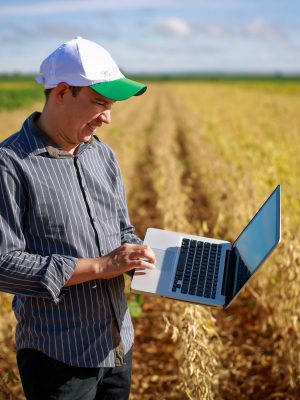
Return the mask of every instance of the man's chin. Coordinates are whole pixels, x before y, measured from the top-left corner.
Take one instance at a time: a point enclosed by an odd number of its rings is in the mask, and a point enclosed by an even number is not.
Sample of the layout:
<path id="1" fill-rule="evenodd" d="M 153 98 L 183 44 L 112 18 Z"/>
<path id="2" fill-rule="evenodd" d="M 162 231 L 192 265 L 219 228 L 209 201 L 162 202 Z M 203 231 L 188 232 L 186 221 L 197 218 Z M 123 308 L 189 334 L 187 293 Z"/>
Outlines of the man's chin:
<path id="1" fill-rule="evenodd" d="M 93 134 L 89 135 L 88 135 L 83 138 L 83 143 L 87 143 L 91 141 L 93 136 L 94 133 L 95 134 L 95 130 Z"/>
<path id="2" fill-rule="evenodd" d="M 84 132 L 84 134 L 82 136 L 82 142 L 89 142 L 94 134 L 96 134 L 96 129 L 92 130 L 90 128 L 88 132 Z"/>

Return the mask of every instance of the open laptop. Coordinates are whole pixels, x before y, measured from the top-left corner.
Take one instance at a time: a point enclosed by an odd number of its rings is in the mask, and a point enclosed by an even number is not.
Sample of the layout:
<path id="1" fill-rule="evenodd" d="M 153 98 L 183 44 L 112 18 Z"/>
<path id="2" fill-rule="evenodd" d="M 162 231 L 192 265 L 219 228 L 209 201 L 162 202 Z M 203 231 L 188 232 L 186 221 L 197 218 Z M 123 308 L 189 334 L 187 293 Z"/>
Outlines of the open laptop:
<path id="1" fill-rule="evenodd" d="M 145 238 L 144 243 L 150 246 L 154 252 L 157 260 L 156 269 L 152 270 L 135 271 L 131 286 L 132 292 L 151 294 L 189 302 L 218 307 L 227 308 L 237 296 L 241 290 L 249 281 L 258 270 L 261 265 L 280 242 L 281 236 L 281 187 L 279 184 L 233 244 L 226 241 L 152 228 L 148 228 Z"/>

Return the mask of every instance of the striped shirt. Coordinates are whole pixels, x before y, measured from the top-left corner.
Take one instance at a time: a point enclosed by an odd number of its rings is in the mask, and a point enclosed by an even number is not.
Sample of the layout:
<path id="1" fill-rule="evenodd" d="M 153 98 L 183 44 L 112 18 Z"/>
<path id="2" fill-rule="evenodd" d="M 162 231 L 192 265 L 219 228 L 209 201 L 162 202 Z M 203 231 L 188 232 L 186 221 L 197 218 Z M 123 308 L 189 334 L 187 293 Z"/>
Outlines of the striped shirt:
<path id="1" fill-rule="evenodd" d="M 78 259 L 104 256 L 125 242 L 142 243 L 133 233 L 133 227 L 130 223 L 120 171 L 113 150 L 94 135 L 90 142 L 81 144 L 75 156 L 71 155 L 58 147 L 37 128 L 35 121 L 40 113 L 34 113 L 25 121 L 21 130 L 0 144 L 0 188 L 1 192 L 0 213 L 0 290 L 14 294 L 13 307 L 17 320 L 16 341 L 17 349 L 26 348 L 36 349 L 55 359 L 74 366 L 87 367 L 112 367 L 118 364 L 118 347 L 126 354 L 133 345 L 133 329 L 124 291 L 124 276 L 106 280 L 101 279 L 67 287 L 63 287 L 74 272 Z"/>

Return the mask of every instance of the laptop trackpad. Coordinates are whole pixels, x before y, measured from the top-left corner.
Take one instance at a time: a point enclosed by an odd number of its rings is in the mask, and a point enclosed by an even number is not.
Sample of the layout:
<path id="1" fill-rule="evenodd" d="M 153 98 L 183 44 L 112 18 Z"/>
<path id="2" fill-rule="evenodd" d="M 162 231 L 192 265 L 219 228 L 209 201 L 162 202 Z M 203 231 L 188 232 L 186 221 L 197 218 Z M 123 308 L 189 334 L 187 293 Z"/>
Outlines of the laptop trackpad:
<path id="1" fill-rule="evenodd" d="M 156 258 L 156 269 L 158 270 L 169 271 L 173 268 L 175 261 L 176 255 L 178 251 L 178 247 L 171 247 L 164 250 L 153 248 L 151 249 L 154 251 Z"/>

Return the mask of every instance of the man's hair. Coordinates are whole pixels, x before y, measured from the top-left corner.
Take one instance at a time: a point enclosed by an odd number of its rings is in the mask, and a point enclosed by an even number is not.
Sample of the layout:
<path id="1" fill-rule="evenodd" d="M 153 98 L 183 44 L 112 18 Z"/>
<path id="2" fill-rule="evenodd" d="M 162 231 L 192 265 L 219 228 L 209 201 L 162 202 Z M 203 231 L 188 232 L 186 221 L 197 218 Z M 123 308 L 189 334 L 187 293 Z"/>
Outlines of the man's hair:
<path id="1" fill-rule="evenodd" d="M 70 89 L 72 93 L 72 96 L 75 97 L 77 96 L 79 92 L 82 88 L 81 86 L 73 86 L 69 85 Z M 46 98 L 46 102 L 49 98 L 50 94 L 53 89 L 54 88 L 48 88 L 50 89 L 45 89 L 44 92 Z"/>

